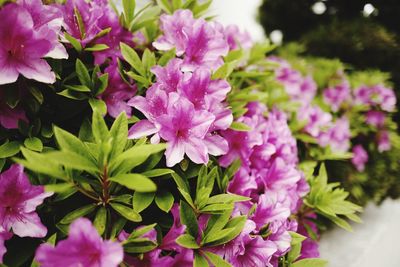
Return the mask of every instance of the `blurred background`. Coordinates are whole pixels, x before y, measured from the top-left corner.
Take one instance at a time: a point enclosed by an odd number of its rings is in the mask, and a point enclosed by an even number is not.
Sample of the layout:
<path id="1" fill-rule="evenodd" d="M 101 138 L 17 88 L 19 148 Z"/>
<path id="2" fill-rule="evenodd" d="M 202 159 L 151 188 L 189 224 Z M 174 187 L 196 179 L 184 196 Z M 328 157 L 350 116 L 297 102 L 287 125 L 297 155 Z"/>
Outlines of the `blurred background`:
<path id="1" fill-rule="evenodd" d="M 278 46 L 277 51 L 293 47 L 300 56 L 312 56 L 332 58 L 337 58 L 347 64 L 349 69 L 366 70 L 380 70 L 388 73 L 392 76 L 393 88 L 400 88 L 400 0 L 263 0 L 213 0 L 210 15 L 216 15 L 218 21 L 225 25 L 232 24 L 238 24 L 241 29 L 249 32 L 255 41 L 261 41 L 266 37 Z M 321 257 L 329 260 L 331 267 L 400 267 L 400 254 L 396 245 L 400 237 L 399 223 L 400 217 L 400 201 L 388 199 L 378 206 L 374 204 L 368 204 L 362 216 L 364 223 L 353 225 L 354 233 L 350 233 L 340 229 L 334 229 L 324 234 L 321 241 Z M 400 89 L 396 89 L 397 98 L 400 98 Z M 399 122 L 399 112 L 395 121 Z"/>

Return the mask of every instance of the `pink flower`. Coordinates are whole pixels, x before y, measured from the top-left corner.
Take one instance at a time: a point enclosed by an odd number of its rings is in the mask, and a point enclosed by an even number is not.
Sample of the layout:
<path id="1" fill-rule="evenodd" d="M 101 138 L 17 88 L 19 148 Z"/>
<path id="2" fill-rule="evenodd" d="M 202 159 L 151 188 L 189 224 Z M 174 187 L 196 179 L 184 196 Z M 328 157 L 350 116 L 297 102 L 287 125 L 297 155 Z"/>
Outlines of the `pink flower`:
<path id="1" fill-rule="evenodd" d="M 330 125 L 332 119 L 332 115 L 328 112 L 324 112 L 319 106 L 315 105 L 316 106 L 308 105 L 303 105 L 299 110 L 297 114 L 297 119 L 300 121 L 304 121 L 308 124 L 304 127 L 304 131 L 309 134 L 313 137 L 318 137 L 325 128 Z"/>
<path id="2" fill-rule="evenodd" d="M 350 144 L 350 137 L 351 137 L 349 121 L 345 116 L 341 118 L 337 119 L 335 123 L 327 131 L 322 133 L 318 138 L 318 143 L 324 147 L 329 145 L 332 151 L 339 152 L 345 152 L 349 150 Z"/>
<path id="3" fill-rule="evenodd" d="M 364 86 L 358 87 L 360 88 L 355 89 L 354 94 L 355 102 L 358 104 L 370 105 L 374 106 L 379 107 L 383 110 L 389 112 L 393 112 L 395 108 L 396 102 L 396 97 L 392 89 L 386 87 L 382 85 L 377 85 L 370 87 Z"/>
<path id="4" fill-rule="evenodd" d="M 20 74 L 29 79 L 33 79 L 45 83 L 55 83 L 55 75 L 51 70 L 51 66 L 42 58 L 50 56 L 58 58 L 62 57 L 56 53 L 52 53 L 58 44 L 55 34 L 51 27 L 45 28 L 47 26 L 36 27 L 33 19 L 29 11 L 22 6 L 12 3 L 6 5 L 0 9 L 0 16 L 2 19 L 0 26 L 0 41 L 2 45 L 0 47 L 0 84 L 6 84 L 15 82 Z M 45 31 L 48 34 L 44 35 Z"/>
<path id="5" fill-rule="evenodd" d="M 146 118 L 133 125 L 129 131 L 129 139 L 135 139 L 152 134 L 151 143 L 159 143 L 161 138 L 169 144 L 166 151 L 167 163 L 174 165 L 182 160 L 185 153 L 190 159 L 196 163 L 207 163 L 209 154 L 216 156 L 225 154 L 228 150 L 227 141 L 219 135 L 219 131 L 227 129 L 233 121 L 232 113 L 224 102 L 227 94 L 231 89 L 229 84 L 224 80 L 211 80 L 211 72 L 203 67 L 196 69 L 193 73 L 181 71 L 183 61 L 179 59 L 172 59 L 165 67 L 157 66 L 153 67 L 152 71 L 158 79 L 146 92 L 146 97 L 136 96 L 129 100 L 128 105 L 132 106 L 141 111 Z"/>
<path id="6" fill-rule="evenodd" d="M 17 3 L 26 9 L 30 14 L 32 18 L 34 25 L 34 29 L 38 35 L 39 35 L 43 38 L 49 40 L 53 46 L 52 50 L 45 56 L 47 57 L 59 59 L 67 59 L 68 55 L 66 50 L 64 46 L 59 42 L 59 38 L 61 33 L 61 27 L 63 23 L 63 18 L 62 14 L 58 8 L 50 5 L 44 5 L 41 0 L 18 0 Z"/>
<path id="7" fill-rule="evenodd" d="M 104 92 L 100 96 L 105 102 L 107 106 L 107 110 L 108 114 L 114 118 L 119 117 L 117 116 L 124 111 L 129 118 L 131 115 L 131 108 L 127 102 L 136 94 L 137 90 L 136 84 L 130 85 L 124 82 L 120 76 L 117 64 L 111 64 L 103 71 L 109 74 L 108 86 Z"/>
<path id="8" fill-rule="evenodd" d="M 362 145 L 357 145 L 353 147 L 352 151 L 354 155 L 351 161 L 358 171 L 360 172 L 364 171 L 366 162 L 368 161 L 368 154 L 366 150 L 364 149 Z"/>
<path id="9" fill-rule="evenodd" d="M 311 76 L 303 77 L 299 71 L 293 69 L 287 61 L 282 61 L 278 59 L 272 58 L 272 61 L 278 62 L 281 65 L 276 69 L 275 73 L 277 80 L 281 82 L 283 85 L 287 94 L 289 95 L 292 100 L 297 101 L 308 103 L 312 101 L 316 94 L 317 90 L 317 85 Z"/>
<path id="10" fill-rule="evenodd" d="M 173 216 L 173 224 L 166 235 L 163 237 L 161 245 L 159 246 L 161 249 L 168 250 L 181 251 L 182 247 L 177 244 L 176 241 L 177 238 L 185 232 L 186 226 L 181 224 L 180 219 L 179 210 L 179 206 L 176 202 L 172 207 L 171 212 Z"/>
<path id="11" fill-rule="evenodd" d="M 175 47 L 177 56 L 183 56 L 183 68 L 186 70 L 191 71 L 201 66 L 207 67 L 214 70 L 223 64 L 222 56 L 227 55 L 229 48 L 228 44 L 225 40 L 223 34 L 217 30 L 214 26 L 203 19 L 194 19 L 191 11 L 187 10 L 178 10 L 172 15 L 162 15 L 160 19 L 160 27 L 164 34 L 153 43 L 153 46 L 159 50 L 169 50 Z"/>
<path id="12" fill-rule="evenodd" d="M 67 0 L 65 4 L 58 6 L 62 13 L 64 17 L 64 21 L 63 26 L 67 33 L 76 39 L 81 41 L 82 46 L 85 47 L 102 29 L 99 25 L 99 19 L 105 14 L 104 2 L 100 0 L 88 2 L 84 0 Z M 78 19 L 75 15 L 76 11 L 79 12 L 80 16 L 82 20 L 84 31 L 84 35 L 82 35 Z"/>
<path id="13" fill-rule="evenodd" d="M 12 233 L 11 233 L 7 231 L 0 225 L 0 264 L 3 263 L 3 257 L 7 250 L 5 246 L 4 242 L 12 237 Z"/>
<path id="14" fill-rule="evenodd" d="M 79 218 L 70 225 L 69 235 L 67 239 L 61 241 L 54 247 L 49 244 L 43 244 L 37 249 L 35 258 L 43 267 L 64 266 L 68 267 L 79 266 L 91 267 L 102 266 L 116 267 L 123 261 L 123 247 L 118 243 L 107 240 L 103 241 L 96 230 L 88 219 L 84 218 Z"/>
<path id="15" fill-rule="evenodd" d="M 248 220 L 245 225 L 240 235 L 233 240 L 223 246 L 214 248 L 213 251 L 214 252 L 225 258 L 225 260 L 232 264 L 232 266 L 239 267 L 248 267 L 267 266 L 272 267 L 270 260 L 272 256 L 276 251 L 276 246 L 272 242 L 268 240 L 263 240 L 262 236 L 251 235 L 252 232 L 255 231 L 255 224 L 252 220 Z"/>
<path id="16" fill-rule="evenodd" d="M 120 49 L 120 43 L 122 42 L 129 45 L 132 47 L 136 44 L 133 41 L 134 37 L 142 37 L 138 34 L 133 34 L 129 31 L 123 28 L 120 23 L 118 15 L 115 12 L 109 5 L 108 1 L 101 0 L 97 0 L 92 2 L 92 8 L 96 8 L 96 6 L 101 9 L 102 12 L 99 12 L 99 16 L 96 22 L 96 26 L 100 29 L 104 29 L 111 28 L 110 32 L 104 36 L 98 38 L 93 42 L 96 44 L 106 44 L 109 48 L 101 51 L 97 51 L 93 53 L 95 59 L 94 63 L 100 65 L 104 63 L 107 59 L 111 59 L 111 61 L 116 63 L 118 58 L 122 59 L 122 55 Z"/>
<path id="17" fill-rule="evenodd" d="M 190 78 L 183 82 L 180 93 L 193 103 L 196 109 L 210 109 L 211 104 L 215 101 L 219 102 L 223 101 L 226 97 L 227 93 L 231 90 L 231 88 L 228 82 L 224 80 L 211 80 L 211 73 L 208 69 L 204 68 L 197 68 L 193 73 Z"/>
<path id="18" fill-rule="evenodd" d="M 328 88 L 324 90 L 323 95 L 324 102 L 328 104 L 334 112 L 338 111 L 341 105 L 350 98 L 350 86 L 348 82 L 344 80 L 343 82 L 335 86 L 331 87 Z"/>
<path id="19" fill-rule="evenodd" d="M 44 192 L 43 186 L 35 186 L 31 185 L 29 179 L 23 171 L 23 167 L 20 165 L 14 164 L 6 171 L 0 174 L 0 224 L 8 231 L 12 230 L 13 233 L 21 237 L 44 237 L 47 233 L 46 227 L 42 224 L 38 215 L 35 211 L 36 207 L 43 203 L 44 199 L 52 195 L 54 193 Z"/>
<path id="20" fill-rule="evenodd" d="M 387 151 L 391 149 L 391 146 L 389 132 L 385 130 L 383 130 L 378 133 L 378 141 L 377 139 L 378 147 L 378 151 L 382 153 L 382 152 Z"/>
<path id="21" fill-rule="evenodd" d="M 215 118 L 215 116 L 206 111 L 196 111 L 193 104 L 191 102 L 175 93 L 170 93 L 169 98 L 169 102 L 167 110 L 167 114 L 162 115 L 158 118 L 158 122 L 160 125 L 160 129 L 159 133 L 161 138 L 167 141 L 168 145 L 166 152 L 167 162 L 167 166 L 171 167 L 180 162 L 183 158 L 185 153 L 194 162 L 199 164 L 202 163 L 204 164 L 208 162 L 208 150 L 207 146 L 203 141 L 211 125 Z"/>
<path id="22" fill-rule="evenodd" d="M 224 35 L 229 46 L 229 50 L 233 50 L 241 48 L 248 49 L 253 45 L 253 42 L 250 35 L 247 31 L 241 32 L 238 27 L 238 26 L 233 24 L 227 26 L 223 29 L 221 29 L 221 31 Z"/>
<path id="23" fill-rule="evenodd" d="M 382 111 L 371 110 L 366 113 L 366 122 L 370 125 L 376 127 L 381 127 L 384 125 L 385 119 L 385 113 L 381 112 Z"/>

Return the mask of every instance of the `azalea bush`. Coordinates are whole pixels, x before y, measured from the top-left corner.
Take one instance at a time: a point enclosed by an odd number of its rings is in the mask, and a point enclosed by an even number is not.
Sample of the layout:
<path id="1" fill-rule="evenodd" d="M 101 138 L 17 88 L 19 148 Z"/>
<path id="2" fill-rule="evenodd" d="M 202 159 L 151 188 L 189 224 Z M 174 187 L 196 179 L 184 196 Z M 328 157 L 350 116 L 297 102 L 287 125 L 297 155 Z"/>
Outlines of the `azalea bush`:
<path id="1" fill-rule="evenodd" d="M 347 176 L 333 177 L 332 164 L 353 162 L 355 170 L 364 174 L 367 159 L 389 149 L 395 126 L 388 117 L 396 102 L 392 90 L 379 83 L 353 85 L 340 68 L 332 68 L 322 76 L 303 66 L 302 72 L 294 69 L 289 62 L 267 55 L 275 48 L 268 43 L 253 43 L 248 35 L 233 25 L 225 27 L 206 16 L 211 1 L 157 1 L 138 9 L 132 0 L 122 1 L 122 9 L 105 0 L 69 0 L 64 3 L 43 3 L 39 0 L 19 0 L 5 3 L 0 7 L 0 67 L 0 261 L 7 266 L 111 266 L 326 266 L 326 261 L 319 259 L 318 242 L 321 231 L 332 222 L 350 231 L 348 220 L 359 222 L 362 208 L 351 202 L 339 181 L 347 181 Z M 391 171 L 396 174 L 397 166 L 394 162 Z"/>

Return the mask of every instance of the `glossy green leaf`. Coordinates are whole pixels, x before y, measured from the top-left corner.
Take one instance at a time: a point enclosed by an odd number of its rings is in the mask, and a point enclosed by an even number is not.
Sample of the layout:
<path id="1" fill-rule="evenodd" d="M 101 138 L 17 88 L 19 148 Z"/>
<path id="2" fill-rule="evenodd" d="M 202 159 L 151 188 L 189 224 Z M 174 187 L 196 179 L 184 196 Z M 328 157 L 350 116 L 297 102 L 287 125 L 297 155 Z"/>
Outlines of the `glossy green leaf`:
<path id="1" fill-rule="evenodd" d="M 115 182 L 124 186 L 130 189 L 140 192 L 152 192 L 156 191 L 157 187 L 155 183 L 152 180 L 141 174 L 130 173 L 128 174 L 120 174 L 116 176 L 109 178 L 110 181 Z"/>

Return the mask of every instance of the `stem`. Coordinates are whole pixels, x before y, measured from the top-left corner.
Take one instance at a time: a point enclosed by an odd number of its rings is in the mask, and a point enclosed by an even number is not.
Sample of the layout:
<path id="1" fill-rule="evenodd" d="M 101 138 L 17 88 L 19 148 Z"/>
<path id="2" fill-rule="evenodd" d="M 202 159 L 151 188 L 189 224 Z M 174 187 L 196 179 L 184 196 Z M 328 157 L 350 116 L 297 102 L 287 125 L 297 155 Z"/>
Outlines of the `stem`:
<path id="1" fill-rule="evenodd" d="M 101 176 L 102 180 L 102 185 L 103 199 L 103 203 L 104 205 L 108 204 L 108 203 L 110 199 L 109 189 L 110 183 L 108 180 L 108 175 L 107 166 L 104 166 L 103 175 Z"/>
<path id="2" fill-rule="evenodd" d="M 76 189 L 81 193 L 90 198 L 98 202 L 99 200 L 99 199 L 89 193 L 82 188 L 80 187 L 76 184 L 75 185 Z"/>

